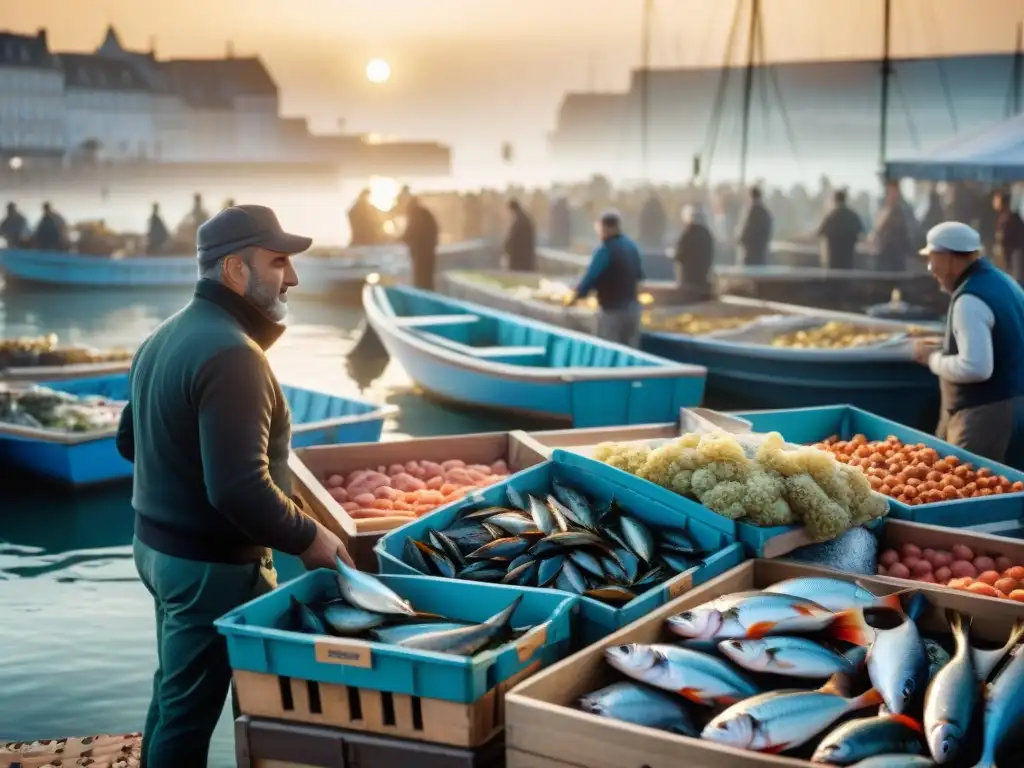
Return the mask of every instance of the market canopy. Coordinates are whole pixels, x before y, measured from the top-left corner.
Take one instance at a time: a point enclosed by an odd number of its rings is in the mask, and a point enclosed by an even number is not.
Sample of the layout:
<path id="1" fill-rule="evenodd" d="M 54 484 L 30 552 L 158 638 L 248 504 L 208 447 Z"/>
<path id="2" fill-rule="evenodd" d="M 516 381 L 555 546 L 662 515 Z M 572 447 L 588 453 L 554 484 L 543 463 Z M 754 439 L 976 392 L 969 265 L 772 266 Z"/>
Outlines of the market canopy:
<path id="1" fill-rule="evenodd" d="M 886 177 L 938 181 L 973 181 L 995 183 L 1008 183 L 1024 181 L 1024 115 L 1017 116 L 963 133 L 922 153 L 916 158 L 891 160 L 886 163 Z"/>

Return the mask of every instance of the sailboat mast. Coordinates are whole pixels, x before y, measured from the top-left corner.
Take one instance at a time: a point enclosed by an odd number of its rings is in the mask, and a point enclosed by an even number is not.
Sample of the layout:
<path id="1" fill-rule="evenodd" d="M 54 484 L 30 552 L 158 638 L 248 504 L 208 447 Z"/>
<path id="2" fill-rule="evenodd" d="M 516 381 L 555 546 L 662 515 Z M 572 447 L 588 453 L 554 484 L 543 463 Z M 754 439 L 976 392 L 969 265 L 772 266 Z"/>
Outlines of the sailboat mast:
<path id="1" fill-rule="evenodd" d="M 889 91 L 891 69 L 891 22 L 892 0 L 883 0 L 884 5 L 883 34 L 883 50 L 881 70 L 882 79 L 881 84 L 879 159 L 879 167 L 884 170 L 887 154 Z"/>
<path id="2" fill-rule="evenodd" d="M 649 84 L 651 60 L 651 26 L 654 0 L 645 0 L 643 9 L 642 36 L 641 101 L 641 153 L 642 171 L 644 179 L 648 180 L 648 157 L 650 92 Z"/>
<path id="3" fill-rule="evenodd" d="M 1013 90 L 1012 99 L 1014 115 L 1021 114 L 1021 95 L 1022 79 L 1024 79 L 1024 22 L 1018 22 L 1017 27 L 1017 34 L 1014 61 L 1012 84 Z"/>
<path id="4" fill-rule="evenodd" d="M 744 98 L 742 116 L 742 128 L 740 162 L 740 185 L 744 186 L 746 181 L 749 135 L 750 110 L 753 87 L 754 64 L 761 10 L 760 0 L 751 0 L 751 6 L 746 70 L 744 82 Z"/>

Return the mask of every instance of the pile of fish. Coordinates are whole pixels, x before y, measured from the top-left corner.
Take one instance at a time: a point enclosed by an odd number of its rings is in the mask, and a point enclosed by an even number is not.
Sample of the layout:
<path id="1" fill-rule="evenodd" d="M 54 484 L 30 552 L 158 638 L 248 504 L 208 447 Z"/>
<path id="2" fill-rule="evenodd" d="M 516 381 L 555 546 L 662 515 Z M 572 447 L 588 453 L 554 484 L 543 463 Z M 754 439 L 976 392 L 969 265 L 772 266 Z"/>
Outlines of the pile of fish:
<path id="1" fill-rule="evenodd" d="M 500 646 L 532 630 L 533 626 L 512 628 L 509 623 L 523 596 L 519 594 L 509 605 L 481 624 L 457 621 L 435 614 L 417 612 L 411 604 L 373 576 L 361 572 L 336 559 L 338 595 L 310 604 L 304 604 L 291 595 L 289 611 L 282 628 L 307 634 L 335 636 L 369 640 L 405 648 L 468 656 Z"/>
<path id="2" fill-rule="evenodd" d="M 704 551 L 681 530 L 660 528 L 655 531 L 613 501 L 602 505 L 594 503 L 578 490 L 556 481 L 544 501 L 531 494 L 521 494 L 509 485 L 506 492 L 508 505 L 463 510 L 453 524 L 444 530 L 429 529 L 426 542 L 407 538 L 404 544 L 403 561 L 423 574 L 526 586 L 549 587 L 592 598 L 620 607 L 649 589 L 701 563 Z"/>
<path id="3" fill-rule="evenodd" d="M 921 637 L 916 621 L 929 604 L 922 593 L 905 592 L 880 598 L 856 583 L 824 577 L 786 579 L 766 589 L 725 595 L 668 618 L 665 628 L 683 639 L 677 643 L 631 644 L 605 648 L 606 663 L 629 678 L 581 697 L 579 708 L 591 713 L 748 750 L 802 757 L 814 763 L 865 768 L 912 768 L 935 765 L 995 767 L 997 755 L 1003 749 L 1006 768 L 1024 764 L 1006 751 L 1024 722 L 1024 623 L 1018 622 L 1001 648 L 984 650 L 972 645 L 969 636 L 970 619 L 947 610 L 954 648 L 952 655 L 935 639 Z"/>

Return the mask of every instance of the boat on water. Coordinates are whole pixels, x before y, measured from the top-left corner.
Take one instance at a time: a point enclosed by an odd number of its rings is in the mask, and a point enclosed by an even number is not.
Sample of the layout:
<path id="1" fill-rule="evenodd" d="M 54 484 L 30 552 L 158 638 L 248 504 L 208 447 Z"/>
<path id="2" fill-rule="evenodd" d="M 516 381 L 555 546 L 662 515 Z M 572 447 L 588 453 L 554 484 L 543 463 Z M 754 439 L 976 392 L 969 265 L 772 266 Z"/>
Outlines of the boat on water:
<path id="1" fill-rule="evenodd" d="M 371 278 L 363 289 L 363 306 L 367 321 L 391 357 L 399 362 L 413 381 L 429 392 L 451 402 L 549 419 L 568 420 L 578 427 L 649 423 L 675 419 L 680 408 L 701 404 L 707 372 L 703 366 L 672 362 L 619 345 L 475 304 L 404 286 L 385 286 Z"/>
<path id="2" fill-rule="evenodd" d="M 915 324 L 792 304 L 731 296 L 701 303 L 677 304 L 673 284 L 650 282 L 643 285 L 654 301 L 645 313 L 641 350 L 670 360 L 701 365 L 708 369 L 706 402 L 720 408 L 773 409 L 848 403 L 916 428 L 934 429 L 937 414 L 938 386 L 934 375 L 911 359 L 911 334 L 941 333 L 941 325 Z M 566 308 L 559 303 L 553 281 L 535 274 L 486 271 L 463 271 L 445 273 L 439 287 L 448 295 L 590 334 L 596 330 L 597 311 L 581 306 Z M 785 336 L 806 333 L 830 324 L 832 329 L 848 326 L 874 336 L 876 343 L 865 344 L 863 335 L 856 346 L 841 347 L 801 346 L 783 346 Z M 828 343 L 827 332 L 817 331 L 818 341 Z"/>
<path id="3" fill-rule="evenodd" d="M 0 383 L 31 382 L 44 382 L 109 375 L 129 371 L 133 352 L 126 349 L 99 350 L 82 346 L 59 346 L 56 333 L 37 338 L 0 339 Z"/>
<path id="4" fill-rule="evenodd" d="M 0 421 L 0 465 L 21 470 L 72 486 L 83 486 L 131 478 L 132 466 L 117 453 L 115 442 L 117 416 L 127 400 L 129 388 L 127 373 L 107 376 L 51 382 L 44 385 L 50 389 L 75 395 L 101 397 L 109 409 L 112 423 L 100 429 L 81 432 L 22 426 Z M 308 389 L 282 385 L 292 416 L 292 448 L 301 448 L 329 444 L 375 442 L 379 440 L 385 420 L 399 411 L 393 404 L 385 406 Z"/>

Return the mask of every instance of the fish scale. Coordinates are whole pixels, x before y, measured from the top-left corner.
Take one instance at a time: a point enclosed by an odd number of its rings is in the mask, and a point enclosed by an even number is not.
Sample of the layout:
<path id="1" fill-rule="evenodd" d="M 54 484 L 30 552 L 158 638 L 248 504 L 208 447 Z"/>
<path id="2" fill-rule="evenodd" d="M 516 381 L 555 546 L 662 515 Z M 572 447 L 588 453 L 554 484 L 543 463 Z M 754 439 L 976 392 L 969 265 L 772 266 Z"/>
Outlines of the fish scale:
<path id="1" fill-rule="evenodd" d="M 949 663 L 940 669 L 928 687 L 925 696 L 924 723 L 925 736 L 933 759 L 940 764 L 952 761 L 957 757 L 966 738 L 979 692 L 979 687 L 968 638 L 968 631 L 960 614 L 953 611 L 946 611 L 956 644 L 956 651 Z"/>

